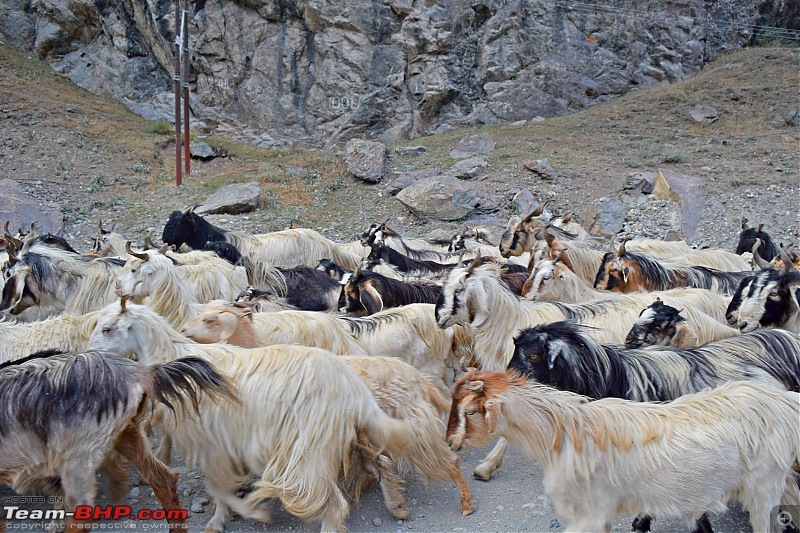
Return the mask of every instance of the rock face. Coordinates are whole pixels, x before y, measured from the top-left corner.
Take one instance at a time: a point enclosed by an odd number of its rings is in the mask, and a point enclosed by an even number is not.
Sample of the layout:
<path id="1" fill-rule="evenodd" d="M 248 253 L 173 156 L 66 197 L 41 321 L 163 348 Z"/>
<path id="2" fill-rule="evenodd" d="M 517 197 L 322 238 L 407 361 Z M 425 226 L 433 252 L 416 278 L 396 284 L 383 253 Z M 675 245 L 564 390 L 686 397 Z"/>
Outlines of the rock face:
<path id="1" fill-rule="evenodd" d="M 386 148 L 383 143 L 358 139 L 351 139 L 346 146 L 346 158 L 347 170 L 356 178 L 369 183 L 378 183 L 382 180 L 386 170 L 387 157 L 386 156 Z"/>
<path id="2" fill-rule="evenodd" d="M 417 216 L 421 218 L 448 221 L 460 219 L 474 213 L 488 213 L 498 210 L 497 204 L 485 197 L 475 189 L 451 176 L 440 176 L 421 180 L 411 186 L 404 189 L 397 194 L 396 198 Z"/>
<path id="3" fill-rule="evenodd" d="M 653 190 L 652 195 L 658 198 L 676 201 L 680 206 L 683 219 L 683 235 L 690 240 L 696 235 L 702 217 L 702 213 L 705 202 L 706 194 L 704 183 L 702 179 L 666 170 L 658 173 Z"/>
<path id="4" fill-rule="evenodd" d="M 199 207 L 194 211 L 198 214 L 233 214 L 244 213 L 253 211 L 257 208 L 261 188 L 259 183 L 255 182 L 249 183 L 236 183 L 225 186 L 221 188 L 211 196 Z"/>
<path id="5" fill-rule="evenodd" d="M 0 224 L 9 221 L 9 227 L 12 232 L 20 228 L 28 232 L 31 222 L 36 222 L 40 234 L 52 233 L 57 235 L 63 227 L 63 216 L 58 206 L 50 205 L 43 205 L 24 195 L 20 190 L 17 182 L 9 179 L 1 179 L 0 184 L 0 197 L 2 201 L 0 205 Z"/>
<path id="6" fill-rule="evenodd" d="M 341 0 L 205 0 L 190 3 L 191 104 L 194 116 L 253 129 L 254 141 L 300 139 L 329 146 L 356 136 L 388 141 L 443 131 L 452 127 L 517 121 L 559 115 L 649 85 L 675 81 L 695 72 L 720 53 L 735 50 L 752 41 L 760 26 L 780 26 L 792 20 L 791 2 L 741 0 L 733 10 L 728 3 L 696 0 L 658 2 L 646 7 L 634 0 L 623 0 L 611 10 L 595 8 L 593 4 L 565 4 L 541 0 L 465 0 L 414 2 L 407 0 L 356 2 Z M 0 29 L 9 44 L 41 55 L 87 90 L 120 100 L 140 114 L 153 118 L 170 116 L 174 3 L 155 0 L 100 2 L 89 0 L 8 0 L 0 4 Z M 641 16 L 642 11 L 653 8 L 659 16 Z"/>

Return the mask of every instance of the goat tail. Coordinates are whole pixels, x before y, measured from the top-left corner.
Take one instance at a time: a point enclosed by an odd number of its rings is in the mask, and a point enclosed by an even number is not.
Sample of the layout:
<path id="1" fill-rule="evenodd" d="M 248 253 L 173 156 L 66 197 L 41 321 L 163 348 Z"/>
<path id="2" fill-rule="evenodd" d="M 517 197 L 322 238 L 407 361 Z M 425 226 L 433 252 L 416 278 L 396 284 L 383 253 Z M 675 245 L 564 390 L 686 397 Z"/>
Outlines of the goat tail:
<path id="1" fill-rule="evenodd" d="M 190 401 L 195 412 L 199 412 L 199 403 L 203 394 L 216 401 L 226 399 L 234 401 L 239 401 L 234 385 L 210 363 L 198 357 L 185 357 L 166 363 L 151 365 L 150 370 L 152 381 L 150 386 L 149 395 L 155 402 L 163 404 L 173 411 L 182 410 L 186 407 L 186 402 Z"/>
<path id="2" fill-rule="evenodd" d="M 451 403 L 431 381 L 431 378 L 425 380 L 424 389 L 424 396 L 427 403 L 434 407 L 439 414 L 445 414 L 449 413 L 451 407 Z"/>
<path id="3" fill-rule="evenodd" d="M 386 450 L 394 454 L 401 454 L 414 438 L 414 429 L 410 421 L 395 419 L 385 413 L 371 397 L 366 410 L 362 412 L 361 421 L 359 425 L 366 435 L 370 443 L 379 450 Z"/>

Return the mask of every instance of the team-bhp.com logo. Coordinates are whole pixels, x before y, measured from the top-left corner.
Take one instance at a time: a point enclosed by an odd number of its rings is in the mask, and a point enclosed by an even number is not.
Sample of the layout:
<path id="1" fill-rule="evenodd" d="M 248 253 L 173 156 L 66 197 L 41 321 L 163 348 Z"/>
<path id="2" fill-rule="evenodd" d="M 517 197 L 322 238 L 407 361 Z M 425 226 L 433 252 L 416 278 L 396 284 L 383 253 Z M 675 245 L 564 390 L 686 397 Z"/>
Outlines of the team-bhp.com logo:
<path id="1" fill-rule="evenodd" d="M 113 506 L 91 506 L 83 505 L 77 506 L 74 512 L 68 512 L 63 509 L 26 509 L 16 505 L 3 505 L 3 516 L 7 521 L 24 520 L 65 520 L 69 517 L 81 521 L 118 520 L 124 519 L 145 521 L 150 520 L 162 520 L 179 521 L 186 520 L 189 511 L 183 509 L 143 509 L 134 511 L 131 507 L 123 505 Z"/>

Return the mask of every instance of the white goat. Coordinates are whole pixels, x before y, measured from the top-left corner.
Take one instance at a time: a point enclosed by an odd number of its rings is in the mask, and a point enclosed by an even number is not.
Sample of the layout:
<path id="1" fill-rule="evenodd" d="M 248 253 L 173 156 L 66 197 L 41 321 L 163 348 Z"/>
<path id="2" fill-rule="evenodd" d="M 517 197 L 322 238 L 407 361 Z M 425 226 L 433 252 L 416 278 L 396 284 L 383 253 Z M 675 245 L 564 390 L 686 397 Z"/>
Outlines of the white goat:
<path id="1" fill-rule="evenodd" d="M 770 531 L 770 513 L 779 503 L 792 504 L 787 509 L 797 521 L 800 495 L 792 465 L 800 459 L 800 426 L 797 422 L 800 395 L 755 382 L 732 382 L 715 389 L 681 397 L 667 404 L 650 404 L 617 399 L 590 401 L 585 397 L 529 381 L 512 372 L 469 372 L 456 383 L 447 436 L 452 448 L 484 445 L 500 434 L 508 439 L 526 455 L 537 460 L 544 470 L 544 486 L 560 517 L 568 522 L 567 531 L 610 533 L 613 520 L 620 513 L 645 513 L 649 516 L 683 518 L 693 523 L 706 512 L 726 510 L 728 501 L 735 499 L 749 512 L 752 529 L 757 532 Z M 693 482 L 685 483 L 689 473 Z"/>
<path id="2" fill-rule="evenodd" d="M 19 359 L 36 352 L 54 349 L 61 351 L 78 352 L 86 349 L 90 337 L 96 325 L 97 317 L 97 310 L 80 316 L 62 315 L 37 322 L 23 323 L 17 323 L 0 319 L 0 363 Z"/>
<path id="3" fill-rule="evenodd" d="M 238 389 L 240 404 L 200 401 L 199 417 L 159 409 L 156 420 L 183 450 L 188 462 L 203 467 L 207 488 L 218 503 L 215 514 L 206 526 L 206 531 L 222 532 L 229 508 L 244 517 L 269 522 L 269 510 L 261 503 L 268 498 L 278 498 L 290 513 L 304 520 L 322 521 L 322 531 L 334 531 L 342 527 L 349 512 L 346 494 L 356 492 L 362 481 L 344 477 L 361 436 L 378 449 L 400 454 L 412 437 L 413 429 L 408 423 L 392 419 L 381 410 L 371 393 L 339 356 L 316 348 L 281 345 L 251 350 L 227 345 L 197 345 L 173 331 L 165 321 L 146 307 L 137 305 L 113 306 L 105 309 L 90 344 L 148 363 L 190 355 L 205 359 L 230 378 Z M 251 472 L 262 477 L 244 501 L 235 495 Z"/>

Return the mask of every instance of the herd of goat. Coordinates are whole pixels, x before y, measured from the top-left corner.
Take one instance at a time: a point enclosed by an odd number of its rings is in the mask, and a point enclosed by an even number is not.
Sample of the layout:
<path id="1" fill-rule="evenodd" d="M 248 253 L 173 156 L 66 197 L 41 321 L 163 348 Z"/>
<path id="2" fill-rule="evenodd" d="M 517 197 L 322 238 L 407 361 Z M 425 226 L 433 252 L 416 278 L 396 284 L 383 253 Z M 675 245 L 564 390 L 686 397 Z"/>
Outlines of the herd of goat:
<path id="1" fill-rule="evenodd" d="M 571 532 L 609 531 L 616 515 L 634 514 L 633 531 L 649 531 L 651 518 L 685 518 L 694 531 L 712 532 L 707 513 L 719 511 L 735 500 L 748 512 L 754 533 L 771 531 L 770 514 L 779 504 L 800 525 L 800 258 L 743 219 L 737 251 L 692 248 L 683 242 L 625 238 L 617 247 L 589 234 L 569 216 L 553 217 L 541 207 L 512 218 L 501 238 L 480 227 L 445 241 L 404 238 L 384 224 L 372 224 L 357 242 L 337 243 L 310 229 L 297 228 L 257 235 L 220 229 L 188 209 L 171 213 L 158 246 L 148 234 L 142 247 L 101 225 L 92 251 L 81 255 L 58 235 L 4 231 L 0 244 L 3 267 L 0 336 L 0 482 L 21 493 L 64 495 L 66 510 L 95 503 L 98 470 L 111 501 L 119 502 L 127 492 L 126 460 L 135 466 L 165 509 L 180 509 L 175 475 L 168 470 L 173 445 L 201 470 L 217 508 L 204 530 L 221 533 L 230 513 L 265 522 L 270 520 L 268 500 L 275 499 L 299 519 L 320 523 L 323 531 L 342 531 L 357 496 L 379 483 L 389 511 L 397 519 L 408 518 L 399 467 L 407 465 L 427 481 L 453 481 L 464 516 L 476 509 L 456 451 L 498 442 L 473 475 L 486 481 L 499 468 L 509 442 L 543 466 L 545 491 Z M 149 435 L 161 434 L 159 449 L 151 453 Z M 68 517 L 66 527 L 86 525 Z"/>

